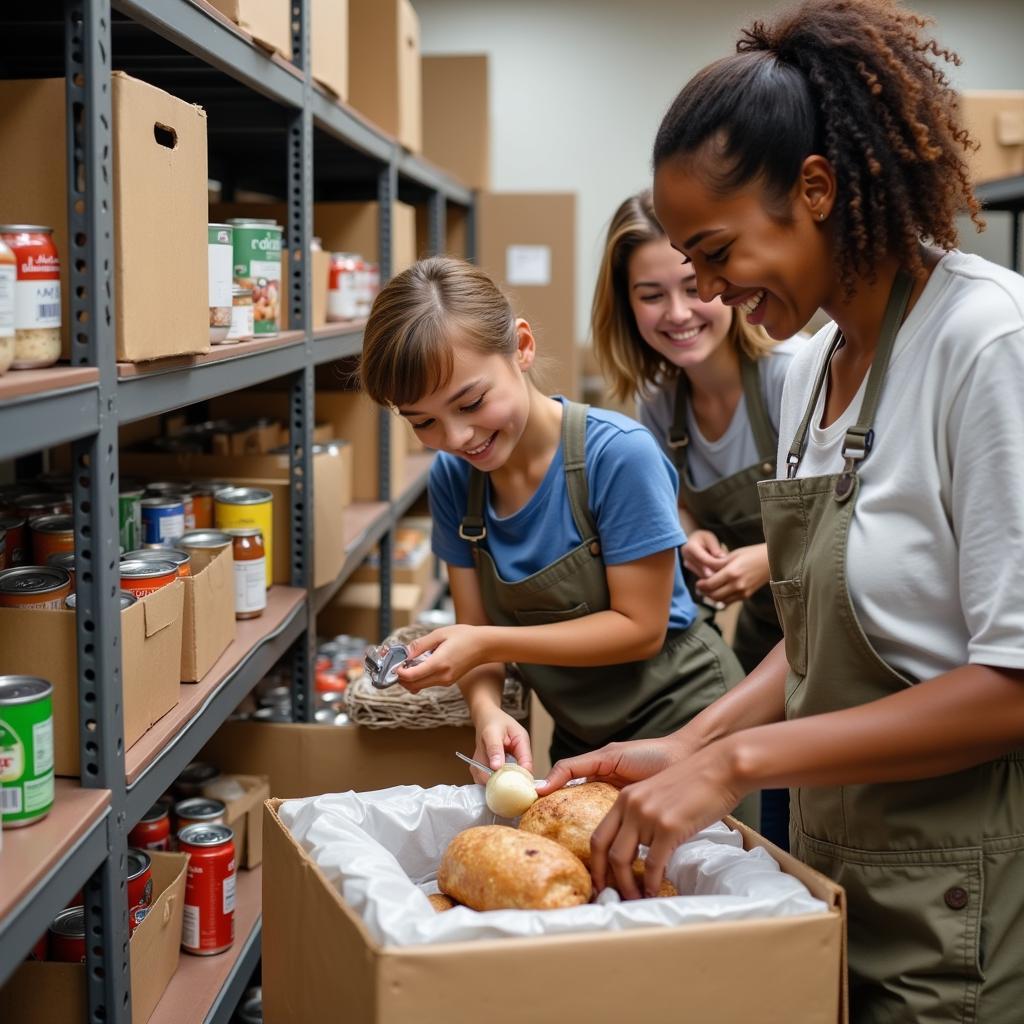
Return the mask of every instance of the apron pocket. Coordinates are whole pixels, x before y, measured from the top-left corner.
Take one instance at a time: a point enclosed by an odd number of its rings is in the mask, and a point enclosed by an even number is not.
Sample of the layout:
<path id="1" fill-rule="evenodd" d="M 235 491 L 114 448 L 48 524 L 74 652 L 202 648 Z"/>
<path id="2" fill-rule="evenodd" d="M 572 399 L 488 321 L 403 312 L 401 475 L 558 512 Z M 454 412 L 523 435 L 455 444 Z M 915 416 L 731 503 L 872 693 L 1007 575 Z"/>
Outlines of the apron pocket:
<path id="1" fill-rule="evenodd" d="M 571 608 L 562 610 L 556 609 L 524 610 L 517 609 L 513 611 L 520 625 L 526 626 L 547 624 L 571 620 L 591 614 L 589 605 L 584 601 Z"/>
<path id="2" fill-rule="evenodd" d="M 807 669 L 807 626 L 801 579 L 796 578 L 769 583 L 784 636 L 787 659 L 793 672 L 800 676 L 805 676 Z"/>

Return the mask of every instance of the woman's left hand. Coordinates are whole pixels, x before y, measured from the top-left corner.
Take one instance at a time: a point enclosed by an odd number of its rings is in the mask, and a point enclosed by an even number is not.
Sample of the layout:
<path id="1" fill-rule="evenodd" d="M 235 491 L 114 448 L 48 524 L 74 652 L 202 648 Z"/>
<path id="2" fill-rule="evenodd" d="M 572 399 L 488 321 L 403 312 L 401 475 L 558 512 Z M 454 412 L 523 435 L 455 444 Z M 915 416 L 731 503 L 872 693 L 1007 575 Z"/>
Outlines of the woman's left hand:
<path id="1" fill-rule="evenodd" d="M 437 629 L 407 645 L 411 659 L 428 652 L 433 652 L 421 664 L 397 670 L 398 682 L 413 693 L 432 686 L 446 686 L 457 682 L 471 670 L 494 659 L 487 656 L 483 643 L 485 627 L 462 624 L 455 624 Z"/>
<path id="2" fill-rule="evenodd" d="M 734 549 L 727 555 L 724 565 L 710 576 L 696 581 L 697 590 L 705 597 L 724 604 L 746 599 L 766 584 L 770 578 L 766 543 Z"/>

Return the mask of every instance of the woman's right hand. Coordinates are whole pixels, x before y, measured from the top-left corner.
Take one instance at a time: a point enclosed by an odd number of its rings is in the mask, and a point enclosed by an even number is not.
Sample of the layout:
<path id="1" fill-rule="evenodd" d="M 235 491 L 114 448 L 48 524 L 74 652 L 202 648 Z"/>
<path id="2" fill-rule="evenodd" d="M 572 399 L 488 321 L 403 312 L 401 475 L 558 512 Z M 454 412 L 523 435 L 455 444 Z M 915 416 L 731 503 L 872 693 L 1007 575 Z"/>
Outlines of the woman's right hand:
<path id="1" fill-rule="evenodd" d="M 714 534 L 708 530 L 698 529 L 689 534 L 687 541 L 682 547 L 683 562 L 686 569 L 692 573 L 699 579 L 705 579 L 721 568 L 725 562 L 727 554 Z"/>
<path id="2" fill-rule="evenodd" d="M 506 753 L 512 754 L 520 765 L 528 771 L 533 772 L 532 751 L 529 734 L 521 724 L 499 708 L 493 706 L 477 712 L 474 716 L 474 724 L 476 732 L 476 747 L 473 755 L 474 759 L 489 765 L 494 771 L 505 763 Z M 477 783 L 486 784 L 488 776 L 480 770 L 470 767 L 471 774 Z"/>

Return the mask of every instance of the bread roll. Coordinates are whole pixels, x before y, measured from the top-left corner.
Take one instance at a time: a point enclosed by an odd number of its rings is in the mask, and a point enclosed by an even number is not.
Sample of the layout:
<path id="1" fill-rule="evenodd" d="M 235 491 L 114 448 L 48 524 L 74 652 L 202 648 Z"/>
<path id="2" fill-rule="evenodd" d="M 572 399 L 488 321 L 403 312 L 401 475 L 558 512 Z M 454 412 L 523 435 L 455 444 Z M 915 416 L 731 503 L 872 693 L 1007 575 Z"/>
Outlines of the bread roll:
<path id="1" fill-rule="evenodd" d="M 590 864 L 590 837 L 618 798 L 619 790 L 608 784 L 597 781 L 567 787 L 540 798 L 521 816 L 519 824 L 520 829 L 554 840 L 576 855 L 585 864 Z"/>
<path id="2" fill-rule="evenodd" d="M 655 897 L 669 897 L 678 896 L 679 892 L 672 882 L 664 876 Z M 632 865 L 633 872 L 638 884 L 642 889 L 645 870 L 645 861 L 641 858 L 637 858 Z"/>
<path id="3" fill-rule="evenodd" d="M 580 905 L 589 902 L 592 888 L 589 873 L 581 861 L 555 842 L 505 826 L 480 826 L 465 830 L 453 839 L 442 857 L 437 878 L 439 888 L 458 902 L 479 911 L 503 909 L 552 909 Z"/>
<path id="4" fill-rule="evenodd" d="M 458 904 L 448 896 L 442 893 L 428 894 L 428 899 L 433 909 L 439 913 L 452 909 Z"/>

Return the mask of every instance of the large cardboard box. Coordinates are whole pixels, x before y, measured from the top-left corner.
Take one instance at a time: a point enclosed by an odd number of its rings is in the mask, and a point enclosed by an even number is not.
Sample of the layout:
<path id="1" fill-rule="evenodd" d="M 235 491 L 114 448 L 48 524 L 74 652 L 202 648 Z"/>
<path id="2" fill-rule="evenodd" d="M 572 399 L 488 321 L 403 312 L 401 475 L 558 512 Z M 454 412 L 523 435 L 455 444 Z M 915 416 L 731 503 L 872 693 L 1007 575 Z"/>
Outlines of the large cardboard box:
<path id="1" fill-rule="evenodd" d="M 291 44 L 290 0 L 210 0 L 211 4 L 252 37 L 259 45 L 272 52 L 276 51 L 289 61 L 292 55 Z"/>
<path id="2" fill-rule="evenodd" d="M 178 580 L 121 611 L 122 682 L 124 747 L 128 750 L 155 722 L 178 703 L 182 640 L 184 585 Z M 80 773 L 80 745 L 75 612 L 66 610 L 38 611 L 0 607 L 0 655 L 5 673 L 36 675 L 48 680 L 53 686 L 54 766 L 56 775 L 78 777 Z"/>
<path id="3" fill-rule="evenodd" d="M 979 183 L 1024 174 L 1024 90 L 969 90 L 962 95 L 962 106 L 965 124 L 972 136 L 979 144 L 979 149 L 970 159 L 974 180 Z"/>
<path id="4" fill-rule="evenodd" d="M 236 636 L 234 577 L 234 565 L 231 551 L 229 547 L 220 553 L 209 564 L 193 575 L 183 578 L 184 602 L 180 677 L 182 682 L 196 682 L 202 679 Z"/>
<path id="5" fill-rule="evenodd" d="M 262 987 L 267 1021 L 328 1020 L 341 1005 L 350 1024 L 402 1024 L 409 1020 L 477 1024 L 484 1004 L 491 1024 L 544 1024 L 690 1021 L 831 1024 L 845 1023 L 845 901 L 842 889 L 739 824 L 746 847 L 767 846 L 786 872 L 797 877 L 830 909 L 817 915 L 519 939 L 479 940 L 412 947 L 381 947 L 278 818 L 279 799 L 268 800 L 265 830 Z M 512 998 L 494 999 L 494 993 L 509 991 Z"/>
<path id="6" fill-rule="evenodd" d="M 403 146 L 414 153 L 420 152 L 422 143 L 422 97 L 419 20 L 410 0 L 349 0 L 349 100 L 352 105 L 387 133 L 396 137 Z"/>
<path id="7" fill-rule="evenodd" d="M 207 148 L 205 111 L 116 70 L 110 77 L 113 121 L 114 309 L 118 360 L 133 362 L 209 350 L 207 255 Z M 34 223 L 52 226 L 61 263 L 62 315 L 65 358 L 70 354 L 70 318 L 68 310 L 70 253 L 67 216 L 66 147 L 53 140 L 64 140 L 65 86 L 63 78 L 0 82 L 0 223 Z"/>
<path id="8" fill-rule="evenodd" d="M 311 24 L 310 29 L 311 69 L 314 79 L 328 89 L 342 102 L 348 98 L 348 0 L 311 0 Z"/>
<path id="9" fill-rule="evenodd" d="M 486 54 L 464 54 L 460 55 L 431 55 L 422 57 L 423 123 L 423 155 L 472 188 L 481 190 L 490 189 L 490 143 L 488 58 Z"/>
<path id="10" fill-rule="evenodd" d="M 368 791 L 397 785 L 414 784 L 426 787 L 445 784 L 465 784 L 470 780 L 465 765 L 454 756 L 457 750 L 471 755 L 476 742 L 472 727 L 447 727 L 419 730 L 393 729 L 370 729 L 352 725 L 280 724 L 230 720 L 222 726 L 200 754 L 200 759 L 228 772 L 269 776 L 272 796 L 290 798 L 351 790 Z"/>
<path id="11" fill-rule="evenodd" d="M 364 582 L 350 582 L 321 611 L 317 617 L 317 633 L 323 636 L 336 636 L 342 634 L 366 637 L 371 643 L 383 639 L 379 635 L 380 583 Z M 406 583 L 394 583 L 391 588 L 391 630 L 414 623 L 422 601 L 423 591 L 420 586 Z"/>
<path id="12" fill-rule="evenodd" d="M 132 934 L 129 947 L 133 1024 L 146 1024 L 179 965 L 188 854 L 149 851 L 152 863 L 153 901 L 149 912 Z M 21 1024 L 81 1024 L 86 1004 L 86 967 L 81 964 L 50 962 L 26 962 L 20 966 L 0 992 L 0 1020 L 17 1021 Z"/>
<path id="13" fill-rule="evenodd" d="M 575 248 L 576 196 L 572 193 L 492 193 L 480 193 L 477 208 L 478 240 L 478 263 L 510 298 L 515 314 L 528 319 L 538 341 L 538 353 L 548 365 L 539 367 L 539 383 L 545 392 L 563 394 L 574 399 L 579 398 L 580 380 L 579 356 L 575 328 Z"/>

